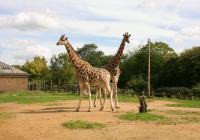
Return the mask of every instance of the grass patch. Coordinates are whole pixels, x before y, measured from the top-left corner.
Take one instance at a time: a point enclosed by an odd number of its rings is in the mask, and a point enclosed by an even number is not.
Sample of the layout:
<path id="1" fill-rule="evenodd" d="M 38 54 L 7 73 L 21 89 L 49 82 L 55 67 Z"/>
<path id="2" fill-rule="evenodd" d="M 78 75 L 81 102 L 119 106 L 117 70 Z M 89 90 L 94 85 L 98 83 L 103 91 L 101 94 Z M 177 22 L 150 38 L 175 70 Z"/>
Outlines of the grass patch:
<path id="1" fill-rule="evenodd" d="M 133 120 L 148 121 L 152 121 L 161 120 L 165 119 L 165 117 L 160 115 L 157 115 L 149 113 L 138 113 L 128 112 L 119 116 L 120 119 L 125 120 L 131 121 Z"/>
<path id="2" fill-rule="evenodd" d="M 66 100 L 70 100 L 79 99 L 79 96 L 77 94 L 61 93 L 57 93 L 41 92 L 33 92 L 27 91 L 21 92 L 22 91 L 18 92 L 5 92 L 0 94 L 0 103 L 14 102 L 22 104 L 40 103 L 50 102 L 51 101 Z"/>
<path id="3" fill-rule="evenodd" d="M 127 102 L 138 103 L 138 98 L 131 96 L 125 96 L 119 95 L 118 98 L 119 101 L 122 102 Z"/>
<path id="4" fill-rule="evenodd" d="M 129 95 L 125 96 L 119 95 L 118 98 L 120 102 L 124 102 L 137 103 L 139 102 L 138 97 L 128 96 Z M 155 100 L 153 99 L 144 99 L 148 102 L 151 102 Z"/>
<path id="5" fill-rule="evenodd" d="M 195 108 L 200 108 L 200 100 L 194 99 L 195 100 L 183 99 L 169 98 L 156 98 L 154 99 L 161 100 L 169 101 L 176 102 L 172 104 L 168 104 L 165 106 L 176 107 L 180 107 Z"/>
<path id="6" fill-rule="evenodd" d="M 64 126 L 71 129 L 92 129 L 101 128 L 105 127 L 105 125 L 100 123 L 85 121 L 78 120 L 74 121 L 70 121 L 63 124 L 63 126 Z"/>
<path id="7" fill-rule="evenodd" d="M 14 116 L 15 115 L 12 115 L 8 113 L 2 113 L 1 111 L 0 116 L 0 120 L 3 120 L 8 119 Z"/>
<path id="8" fill-rule="evenodd" d="M 200 108 L 200 100 L 175 100 L 176 103 L 174 104 L 169 104 L 166 106 L 177 107 L 181 107 L 196 108 Z"/>
<path id="9" fill-rule="evenodd" d="M 166 110 L 168 111 L 164 111 L 169 114 L 180 115 L 200 115 L 200 111 L 189 111 L 175 110 Z"/>

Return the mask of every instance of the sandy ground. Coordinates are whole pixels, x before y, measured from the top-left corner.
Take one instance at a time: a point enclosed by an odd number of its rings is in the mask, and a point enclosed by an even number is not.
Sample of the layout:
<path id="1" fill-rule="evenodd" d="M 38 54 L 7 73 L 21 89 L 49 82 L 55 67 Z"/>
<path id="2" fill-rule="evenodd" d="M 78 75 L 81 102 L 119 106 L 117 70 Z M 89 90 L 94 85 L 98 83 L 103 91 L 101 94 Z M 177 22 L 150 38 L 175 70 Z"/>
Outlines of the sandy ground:
<path id="1" fill-rule="evenodd" d="M 122 113 L 130 111 L 137 111 L 138 104 L 132 103 L 120 103 L 121 108 L 111 112 L 108 101 L 107 102 L 106 107 L 104 111 L 99 111 L 99 107 L 93 108 L 93 112 L 87 112 L 88 106 L 88 101 L 83 101 L 82 106 L 80 112 L 74 112 L 76 106 L 79 101 L 60 101 L 51 103 L 39 104 L 24 105 L 13 103 L 0 104 L 0 112 L 9 113 L 11 117 L 1 120 L 0 121 L 0 140 L 81 140 L 93 140 L 91 139 L 100 140 L 178 140 L 200 140 L 200 122 L 196 123 L 191 123 L 174 125 L 164 124 L 158 124 L 154 122 L 130 121 L 119 120 L 116 116 Z M 82 129 L 69 129 L 62 126 L 62 124 L 69 120 L 84 120 L 97 122 L 106 124 L 106 127 L 101 129 L 84 130 Z M 171 102 L 167 101 L 155 101 L 149 103 L 148 106 L 151 109 L 158 111 L 173 110 L 200 111 L 199 109 L 184 108 L 168 107 L 164 105 Z"/>

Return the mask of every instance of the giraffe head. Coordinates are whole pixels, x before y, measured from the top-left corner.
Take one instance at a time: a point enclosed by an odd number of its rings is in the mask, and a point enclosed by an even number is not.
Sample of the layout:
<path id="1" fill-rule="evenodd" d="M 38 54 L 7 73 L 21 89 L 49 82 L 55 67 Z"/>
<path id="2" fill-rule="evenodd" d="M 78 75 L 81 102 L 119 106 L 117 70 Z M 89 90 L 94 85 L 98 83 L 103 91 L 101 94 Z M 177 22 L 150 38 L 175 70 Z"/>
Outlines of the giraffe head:
<path id="1" fill-rule="evenodd" d="M 129 43 L 130 41 L 129 42 L 129 38 L 131 35 L 130 33 L 129 35 L 127 31 L 125 34 L 123 34 L 125 42 Z"/>
<path id="2" fill-rule="evenodd" d="M 67 37 L 65 37 L 64 33 L 60 38 L 56 45 L 64 45 L 67 41 L 68 43 Z"/>

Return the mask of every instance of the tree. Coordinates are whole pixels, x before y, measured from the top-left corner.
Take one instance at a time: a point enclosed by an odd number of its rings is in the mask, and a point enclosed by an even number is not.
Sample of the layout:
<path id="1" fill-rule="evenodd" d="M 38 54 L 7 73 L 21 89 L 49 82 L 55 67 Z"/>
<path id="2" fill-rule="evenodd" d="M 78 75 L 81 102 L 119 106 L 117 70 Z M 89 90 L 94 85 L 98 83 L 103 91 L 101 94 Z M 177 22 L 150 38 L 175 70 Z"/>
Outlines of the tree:
<path id="1" fill-rule="evenodd" d="M 62 53 L 58 54 L 58 56 L 53 55 L 50 61 L 50 69 L 52 80 L 57 83 L 58 83 L 59 79 L 60 80 L 66 83 L 66 84 L 70 84 L 74 83 L 75 75 L 75 71 L 71 63 L 70 64 L 70 60 L 67 54 L 65 53 Z"/>
<path id="2" fill-rule="evenodd" d="M 78 48 L 77 51 L 77 53 L 82 57 L 80 58 L 84 59 L 89 62 L 92 66 L 99 67 L 105 64 L 108 60 L 108 58 L 111 56 L 106 56 L 103 54 L 105 53 L 96 49 L 98 48 L 96 44 L 85 44 L 82 48 Z"/>
<path id="3" fill-rule="evenodd" d="M 28 61 L 27 59 L 26 63 L 22 66 L 22 69 L 30 74 L 31 74 L 31 80 L 35 79 L 38 80 L 44 79 L 48 77 L 49 75 L 49 70 L 47 64 L 47 59 L 46 61 L 45 57 L 37 56 L 35 56 L 32 61 Z"/>
<path id="4" fill-rule="evenodd" d="M 200 46 L 198 47 L 194 47 L 190 49 L 186 50 L 180 54 L 180 56 L 178 60 L 178 65 L 179 65 L 178 69 L 180 73 L 180 85 L 188 87 L 192 87 L 192 85 L 194 85 L 199 82 L 200 82 Z"/>
<path id="5" fill-rule="evenodd" d="M 120 87 L 123 87 L 127 85 L 125 84 L 123 84 L 130 80 L 131 77 L 136 77 L 141 76 L 145 81 L 147 76 L 147 71 L 148 53 L 148 49 L 147 44 L 134 51 L 129 53 L 128 57 L 123 62 L 121 66 L 122 72 L 121 78 L 120 81 Z M 150 43 L 151 47 L 151 73 L 152 77 L 151 78 L 153 86 L 155 87 L 159 85 L 160 74 L 163 68 L 164 63 L 169 60 L 169 59 L 177 56 L 177 55 L 173 49 L 167 44 L 162 42 L 152 42 Z"/>

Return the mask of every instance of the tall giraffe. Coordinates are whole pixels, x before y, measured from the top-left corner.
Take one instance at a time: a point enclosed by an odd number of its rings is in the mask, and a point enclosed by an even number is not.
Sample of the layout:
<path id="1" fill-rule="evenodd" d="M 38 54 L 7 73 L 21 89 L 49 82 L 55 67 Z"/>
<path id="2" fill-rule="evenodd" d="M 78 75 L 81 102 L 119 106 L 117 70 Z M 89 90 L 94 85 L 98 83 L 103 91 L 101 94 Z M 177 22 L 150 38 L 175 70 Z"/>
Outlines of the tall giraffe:
<path id="1" fill-rule="evenodd" d="M 107 64 L 101 67 L 101 68 L 105 68 L 106 69 L 110 72 L 111 76 L 112 86 L 113 94 L 115 98 L 115 104 L 116 108 L 119 108 L 119 106 L 117 92 L 117 86 L 120 74 L 121 74 L 120 68 L 119 67 L 120 61 L 122 57 L 122 56 L 125 46 L 126 41 L 128 43 L 130 42 L 129 39 L 131 35 L 126 32 L 127 33 L 123 34 L 123 38 L 119 48 L 115 56 L 111 58 Z M 94 106 L 96 106 L 95 101 L 96 101 L 96 97 L 94 101 Z M 101 94 L 100 97 L 100 102 L 102 105 L 101 100 Z M 99 94 L 100 90 L 98 90 L 97 94 Z M 96 96 L 97 98 L 97 95 Z"/>
<path id="2" fill-rule="evenodd" d="M 98 68 L 91 66 L 88 62 L 81 59 L 74 50 L 72 46 L 65 35 L 62 35 L 57 43 L 57 45 L 63 45 L 65 46 L 71 61 L 72 65 L 75 67 L 79 85 L 80 89 L 80 97 L 77 109 L 75 110 L 78 111 L 79 111 L 83 94 L 84 90 L 86 90 L 89 95 L 89 110 L 87 111 L 91 111 L 92 107 L 91 102 L 91 94 L 90 85 L 94 85 L 107 90 L 110 95 L 110 98 L 111 110 L 114 111 L 112 98 L 113 94 L 109 84 L 110 84 L 111 76 L 108 70 L 107 70 L 103 68 Z"/>

